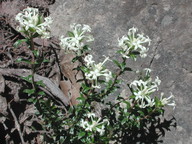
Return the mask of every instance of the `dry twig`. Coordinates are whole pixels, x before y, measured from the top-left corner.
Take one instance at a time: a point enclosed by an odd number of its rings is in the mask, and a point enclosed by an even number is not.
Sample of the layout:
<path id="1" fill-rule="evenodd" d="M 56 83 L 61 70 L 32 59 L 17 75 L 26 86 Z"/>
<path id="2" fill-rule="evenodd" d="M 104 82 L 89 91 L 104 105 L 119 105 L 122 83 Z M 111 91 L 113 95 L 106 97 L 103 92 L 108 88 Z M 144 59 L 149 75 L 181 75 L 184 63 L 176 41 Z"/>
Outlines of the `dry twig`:
<path id="1" fill-rule="evenodd" d="M 8 103 L 8 107 L 14 119 L 15 124 L 15 128 L 16 128 L 19 134 L 22 144 L 25 144 L 24 137 L 23 139 L 23 134 L 22 134 L 20 126 L 15 114 L 10 105 L 10 103 Z"/>

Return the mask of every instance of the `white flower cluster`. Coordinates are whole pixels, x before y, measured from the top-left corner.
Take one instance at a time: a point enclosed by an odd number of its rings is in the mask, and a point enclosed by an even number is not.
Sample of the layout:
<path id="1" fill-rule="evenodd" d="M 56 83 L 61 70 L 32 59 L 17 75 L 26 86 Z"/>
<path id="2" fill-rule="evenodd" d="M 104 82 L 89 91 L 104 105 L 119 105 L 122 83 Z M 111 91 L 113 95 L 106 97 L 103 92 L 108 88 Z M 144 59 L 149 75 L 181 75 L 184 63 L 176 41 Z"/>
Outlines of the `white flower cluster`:
<path id="1" fill-rule="evenodd" d="M 132 87 L 134 91 L 133 93 L 135 96 L 135 100 L 139 101 L 140 103 L 139 107 L 144 108 L 148 106 L 153 107 L 155 105 L 155 101 L 154 99 L 150 97 L 150 93 L 151 94 L 156 91 L 158 91 L 158 86 L 160 85 L 161 81 L 157 76 L 154 82 L 153 83 L 151 78 L 150 77 L 147 81 L 139 80 L 134 80 L 130 85 L 130 87 Z M 146 70 L 146 74 L 148 75 L 151 71 L 150 69 L 144 69 Z"/>
<path id="2" fill-rule="evenodd" d="M 27 8 L 23 10 L 23 12 L 17 14 L 15 19 L 20 23 L 20 27 L 19 25 L 18 28 L 17 28 L 19 32 L 22 32 L 28 35 L 28 36 L 32 36 L 37 33 L 42 37 L 40 38 L 48 38 L 50 37 L 50 33 L 48 29 L 50 28 L 50 23 L 51 25 L 52 21 L 51 17 L 42 18 L 44 17 L 40 15 L 38 9 L 34 8 L 27 7 Z"/>
<path id="3" fill-rule="evenodd" d="M 148 47 L 147 49 L 143 44 L 148 43 L 149 46 L 151 41 L 148 36 L 144 36 L 144 34 L 137 34 L 135 33 L 139 30 L 138 29 L 133 27 L 134 28 L 129 29 L 128 34 L 129 35 L 124 36 L 120 39 L 118 40 L 119 42 L 119 47 L 121 47 L 122 51 L 121 53 L 123 57 L 128 58 L 129 58 L 129 55 L 131 51 L 138 51 L 140 52 L 140 56 L 143 58 L 147 56 L 146 52 L 148 51 Z"/>
<path id="4" fill-rule="evenodd" d="M 112 75 L 111 71 L 110 71 L 107 69 L 103 67 L 104 63 L 110 58 L 108 57 L 106 57 L 104 61 L 97 64 L 94 63 L 96 62 L 92 59 L 93 57 L 93 56 L 89 54 L 90 55 L 87 55 L 84 59 L 84 60 L 86 63 L 86 65 L 89 70 L 89 71 L 85 73 L 85 75 L 87 79 L 92 81 L 92 87 L 96 88 L 100 88 L 100 86 L 98 84 L 98 79 L 100 76 L 104 76 L 106 80 L 107 83 L 112 77 Z"/>
<path id="5" fill-rule="evenodd" d="M 153 97 L 152 99 L 150 96 L 153 92 L 158 91 L 158 86 L 160 85 L 161 81 L 157 76 L 154 82 L 153 83 L 151 78 L 145 81 L 141 80 L 134 80 L 130 85 L 130 87 L 132 87 L 134 91 L 133 93 L 135 96 L 135 101 L 136 99 L 139 103 L 139 107 L 141 108 L 144 108 L 148 106 L 153 107 L 155 105 L 155 101 Z M 160 100 L 162 105 L 164 106 L 167 105 L 175 107 L 175 101 L 171 98 L 175 98 L 174 97 L 171 93 L 171 96 L 167 98 L 163 98 L 163 94 L 162 92 Z M 146 76 L 149 76 L 151 71 L 151 69 L 147 68 L 143 70 L 147 71 L 146 72 Z"/>
<path id="6" fill-rule="evenodd" d="M 76 53 L 77 55 L 81 55 L 81 51 L 85 45 L 84 42 L 89 42 L 94 41 L 94 38 L 90 35 L 84 35 L 88 32 L 91 32 L 91 28 L 88 25 L 74 24 L 70 26 L 71 31 L 69 37 L 67 37 L 61 36 L 60 39 L 60 43 L 61 49 L 62 47 L 65 51 L 69 52 L 67 51 L 72 51 Z"/>
<path id="7" fill-rule="evenodd" d="M 109 125 L 109 121 L 106 119 L 105 119 L 101 121 L 101 118 L 96 119 L 98 118 L 96 117 L 95 113 L 89 113 L 87 114 L 87 118 L 86 120 L 82 119 L 81 118 L 80 125 L 81 127 L 85 129 L 85 131 L 97 132 L 101 135 L 103 135 L 105 131 L 105 126 L 108 125 Z"/>

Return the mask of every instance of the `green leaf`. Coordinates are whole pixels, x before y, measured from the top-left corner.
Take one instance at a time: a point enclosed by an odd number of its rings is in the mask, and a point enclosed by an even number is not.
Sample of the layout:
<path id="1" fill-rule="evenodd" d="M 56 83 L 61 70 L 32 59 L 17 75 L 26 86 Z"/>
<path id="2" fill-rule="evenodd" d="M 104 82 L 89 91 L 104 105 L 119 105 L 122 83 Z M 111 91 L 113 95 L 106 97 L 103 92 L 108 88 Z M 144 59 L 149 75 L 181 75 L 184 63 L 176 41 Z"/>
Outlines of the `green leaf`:
<path id="1" fill-rule="evenodd" d="M 43 91 L 39 91 L 41 92 L 38 92 L 38 94 L 43 96 L 46 95 Z"/>
<path id="2" fill-rule="evenodd" d="M 159 98 L 157 97 L 155 97 L 155 104 L 157 107 L 162 106 L 163 106 Z"/>
<path id="3" fill-rule="evenodd" d="M 132 95 L 128 98 L 133 99 L 135 98 L 135 95 Z"/>
<path id="4" fill-rule="evenodd" d="M 60 143 L 64 143 L 65 139 L 64 136 L 60 136 Z"/>
<path id="5" fill-rule="evenodd" d="M 117 53 L 120 54 L 125 52 L 122 50 L 118 50 Z"/>
<path id="6" fill-rule="evenodd" d="M 38 57 L 39 57 L 39 51 L 38 50 L 34 50 L 32 51 L 35 56 Z"/>
<path id="7" fill-rule="evenodd" d="M 29 94 L 28 95 L 34 94 L 35 93 L 35 89 L 26 89 L 22 92 Z"/>
<path id="8" fill-rule="evenodd" d="M 69 31 L 67 33 L 69 37 L 74 37 L 74 36 L 73 32 Z"/>
<path id="9" fill-rule="evenodd" d="M 132 93 L 134 93 L 134 89 L 129 85 L 131 84 L 127 84 L 128 87 Z"/>
<path id="10" fill-rule="evenodd" d="M 30 98 L 29 97 L 28 102 L 34 102 L 34 98 Z"/>
<path id="11" fill-rule="evenodd" d="M 78 139 L 80 139 L 84 136 L 85 136 L 86 133 L 82 131 L 82 133 L 81 131 L 78 135 Z"/>
<path id="12" fill-rule="evenodd" d="M 83 92 L 86 93 L 92 88 L 89 87 L 87 87 L 83 89 Z"/>
<path id="13" fill-rule="evenodd" d="M 31 61 L 27 60 L 28 59 L 19 58 L 15 61 L 18 62 L 24 62 L 28 64 L 31 64 Z"/>
<path id="14" fill-rule="evenodd" d="M 129 54 L 129 57 L 134 60 L 136 61 L 136 55 L 134 54 Z"/>
<path id="15" fill-rule="evenodd" d="M 122 82 L 123 81 L 118 79 L 114 82 L 117 84 L 121 84 Z"/>
<path id="16" fill-rule="evenodd" d="M 132 51 L 131 53 L 135 55 L 139 55 L 141 53 L 138 51 Z"/>
<path id="17" fill-rule="evenodd" d="M 121 68 L 121 64 L 116 60 L 113 60 L 114 65 L 115 64 L 120 68 Z"/>
<path id="18" fill-rule="evenodd" d="M 26 39 L 20 39 L 22 40 L 17 40 L 13 45 L 15 48 L 19 46 L 20 44 L 21 46 L 21 43 L 29 41 Z"/>
<path id="19" fill-rule="evenodd" d="M 123 71 L 124 71 L 126 64 L 126 62 L 119 63 L 117 60 L 113 60 L 114 64 L 115 64 Z"/>
<path id="20" fill-rule="evenodd" d="M 22 62 L 23 59 L 21 58 L 19 58 L 15 61 L 18 62 Z"/>
<path id="21" fill-rule="evenodd" d="M 126 62 L 122 62 L 120 65 L 121 70 L 124 71 L 126 64 Z"/>
<path id="22" fill-rule="evenodd" d="M 41 36 L 37 33 L 36 33 L 31 37 L 35 38 L 39 36 Z M 32 31 L 33 31 L 33 30 L 32 29 Z"/>
<path id="23" fill-rule="evenodd" d="M 25 77 L 21 77 L 22 79 L 28 81 L 26 82 L 32 83 L 32 82 L 31 78 L 32 80 L 32 75 L 29 75 Z"/>
<path id="24" fill-rule="evenodd" d="M 125 121 L 128 121 L 128 118 L 126 116 L 121 122 L 122 126 L 123 125 L 127 122 Z"/>
<path id="25" fill-rule="evenodd" d="M 24 59 L 21 61 L 24 62 L 28 64 L 32 64 L 32 62 L 28 60 Z"/>
<path id="26" fill-rule="evenodd" d="M 89 73 L 90 70 L 86 67 L 82 66 L 79 68 L 85 73 Z"/>
<path id="27" fill-rule="evenodd" d="M 76 57 L 72 59 L 72 62 L 75 63 L 79 58 L 77 55 Z"/>
<path id="28" fill-rule="evenodd" d="M 35 83 L 40 86 L 44 87 L 45 85 L 42 80 L 38 81 Z"/>
<path id="29" fill-rule="evenodd" d="M 138 113 L 140 114 L 140 118 L 141 117 L 145 115 L 143 111 L 138 111 Z"/>
<path id="30" fill-rule="evenodd" d="M 82 101 L 85 101 L 85 98 L 82 96 L 77 98 L 76 99 L 76 100 L 84 102 Z"/>
<path id="31" fill-rule="evenodd" d="M 29 98 L 28 101 L 28 102 L 36 104 L 34 103 L 36 103 L 38 99 L 33 98 Z"/>
<path id="32" fill-rule="evenodd" d="M 125 69 L 123 70 L 128 71 L 134 71 L 129 67 L 125 67 Z"/>
<path id="33" fill-rule="evenodd" d="M 50 62 L 50 60 L 46 59 L 44 59 L 43 62 L 46 63 Z"/>
<path id="34" fill-rule="evenodd" d="M 84 83 L 81 84 L 81 85 L 83 89 L 82 91 L 85 93 L 86 93 L 92 88 L 88 86 Z"/>
<path id="35" fill-rule="evenodd" d="M 113 82 L 112 80 L 109 80 L 107 84 L 107 89 L 108 89 L 112 86 Z"/>
<path id="36" fill-rule="evenodd" d="M 127 108 L 130 108 L 131 105 L 130 102 L 129 102 L 125 100 L 121 101 L 126 104 Z"/>
<path id="37" fill-rule="evenodd" d="M 38 17 L 38 25 L 42 23 L 43 23 L 44 18 L 43 17 L 42 15 Z"/>
<path id="38" fill-rule="evenodd" d="M 85 80 L 83 79 L 79 79 L 75 82 L 79 83 L 77 82 L 81 82 Z"/>
<path id="39" fill-rule="evenodd" d="M 87 45 L 86 44 L 83 48 L 84 51 L 91 50 L 91 48 Z"/>

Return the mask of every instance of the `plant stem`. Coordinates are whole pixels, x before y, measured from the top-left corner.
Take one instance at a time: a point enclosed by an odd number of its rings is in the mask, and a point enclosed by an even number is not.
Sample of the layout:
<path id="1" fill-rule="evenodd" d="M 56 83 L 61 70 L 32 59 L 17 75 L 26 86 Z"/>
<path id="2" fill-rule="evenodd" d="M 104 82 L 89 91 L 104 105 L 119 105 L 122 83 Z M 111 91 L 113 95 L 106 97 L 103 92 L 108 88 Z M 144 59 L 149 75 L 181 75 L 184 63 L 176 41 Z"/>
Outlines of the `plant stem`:
<path id="1" fill-rule="evenodd" d="M 30 40 L 30 47 L 32 54 L 32 58 L 31 63 L 32 75 L 31 73 L 32 77 L 32 86 L 35 91 L 36 91 L 35 80 L 34 81 L 35 67 L 35 57 L 33 51 L 35 50 L 34 45 L 33 37 L 31 37 Z"/>
<path id="2" fill-rule="evenodd" d="M 83 78 L 85 82 L 86 85 L 89 86 L 89 84 L 86 78 L 85 74 L 81 69 L 83 77 Z M 81 55 L 78 59 L 79 61 L 82 65 L 82 66 L 86 66 L 85 65 L 84 61 Z"/>
<path id="3" fill-rule="evenodd" d="M 110 88 L 107 88 L 109 89 L 105 92 L 100 94 L 100 97 L 102 97 L 109 94 L 111 90 L 111 88 L 113 88 L 115 85 L 118 78 L 124 71 L 125 70 L 119 69 L 116 74 L 112 84 L 110 87 Z M 125 57 L 124 59 L 123 57 L 123 62 L 121 63 L 125 63 L 126 61 Z"/>

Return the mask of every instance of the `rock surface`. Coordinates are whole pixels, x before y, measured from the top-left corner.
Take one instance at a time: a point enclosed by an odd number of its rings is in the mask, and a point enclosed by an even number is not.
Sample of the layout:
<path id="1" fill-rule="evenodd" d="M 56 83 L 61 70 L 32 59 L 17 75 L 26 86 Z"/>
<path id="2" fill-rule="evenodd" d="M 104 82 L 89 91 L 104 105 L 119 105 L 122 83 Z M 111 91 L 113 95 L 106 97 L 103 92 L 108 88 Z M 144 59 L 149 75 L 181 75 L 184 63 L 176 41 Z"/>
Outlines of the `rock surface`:
<path id="1" fill-rule="evenodd" d="M 171 117 L 173 115 L 177 121 L 177 128 L 167 132 L 163 140 L 163 144 L 188 144 L 192 143 L 192 104 L 191 106 L 192 98 L 192 19 L 192 0 L 161 0 L 163 1 L 155 0 L 57 0 L 54 4 L 50 6 L 51 17 L 55 20 L 52 26 L 52 34 L 58 37 L 66 34 L 67 30 L 69 30 L 69 25 L 73 23 L 78 23 L 87 24 L 91 26 L 93 30 L 92 34 L 94 35 L 95 41 L 92 46 L 93 54 L 97 60 L 100 59 L 104 59 L 103 55 L 108 55 L 113 58 L 115 49 L 118 49 L 117 44 L 118 43 L 117 39 L 126 34 L 128 29 L 133 26 L 138 28 L 152 39 L 152 46 L 151 44 L 148 57 L 137 62 L 130 62 L 130 65 L 137 64 L 138 67 L 150 67 L 153 71 L 154 76 L 158 75 L 162 81 L 161 88 L 162 91 L 169 96 L 171 91 L 175 96 L 175 100 L 177 105 L 174 111 L 168 109 L 167 117 Z"/>

